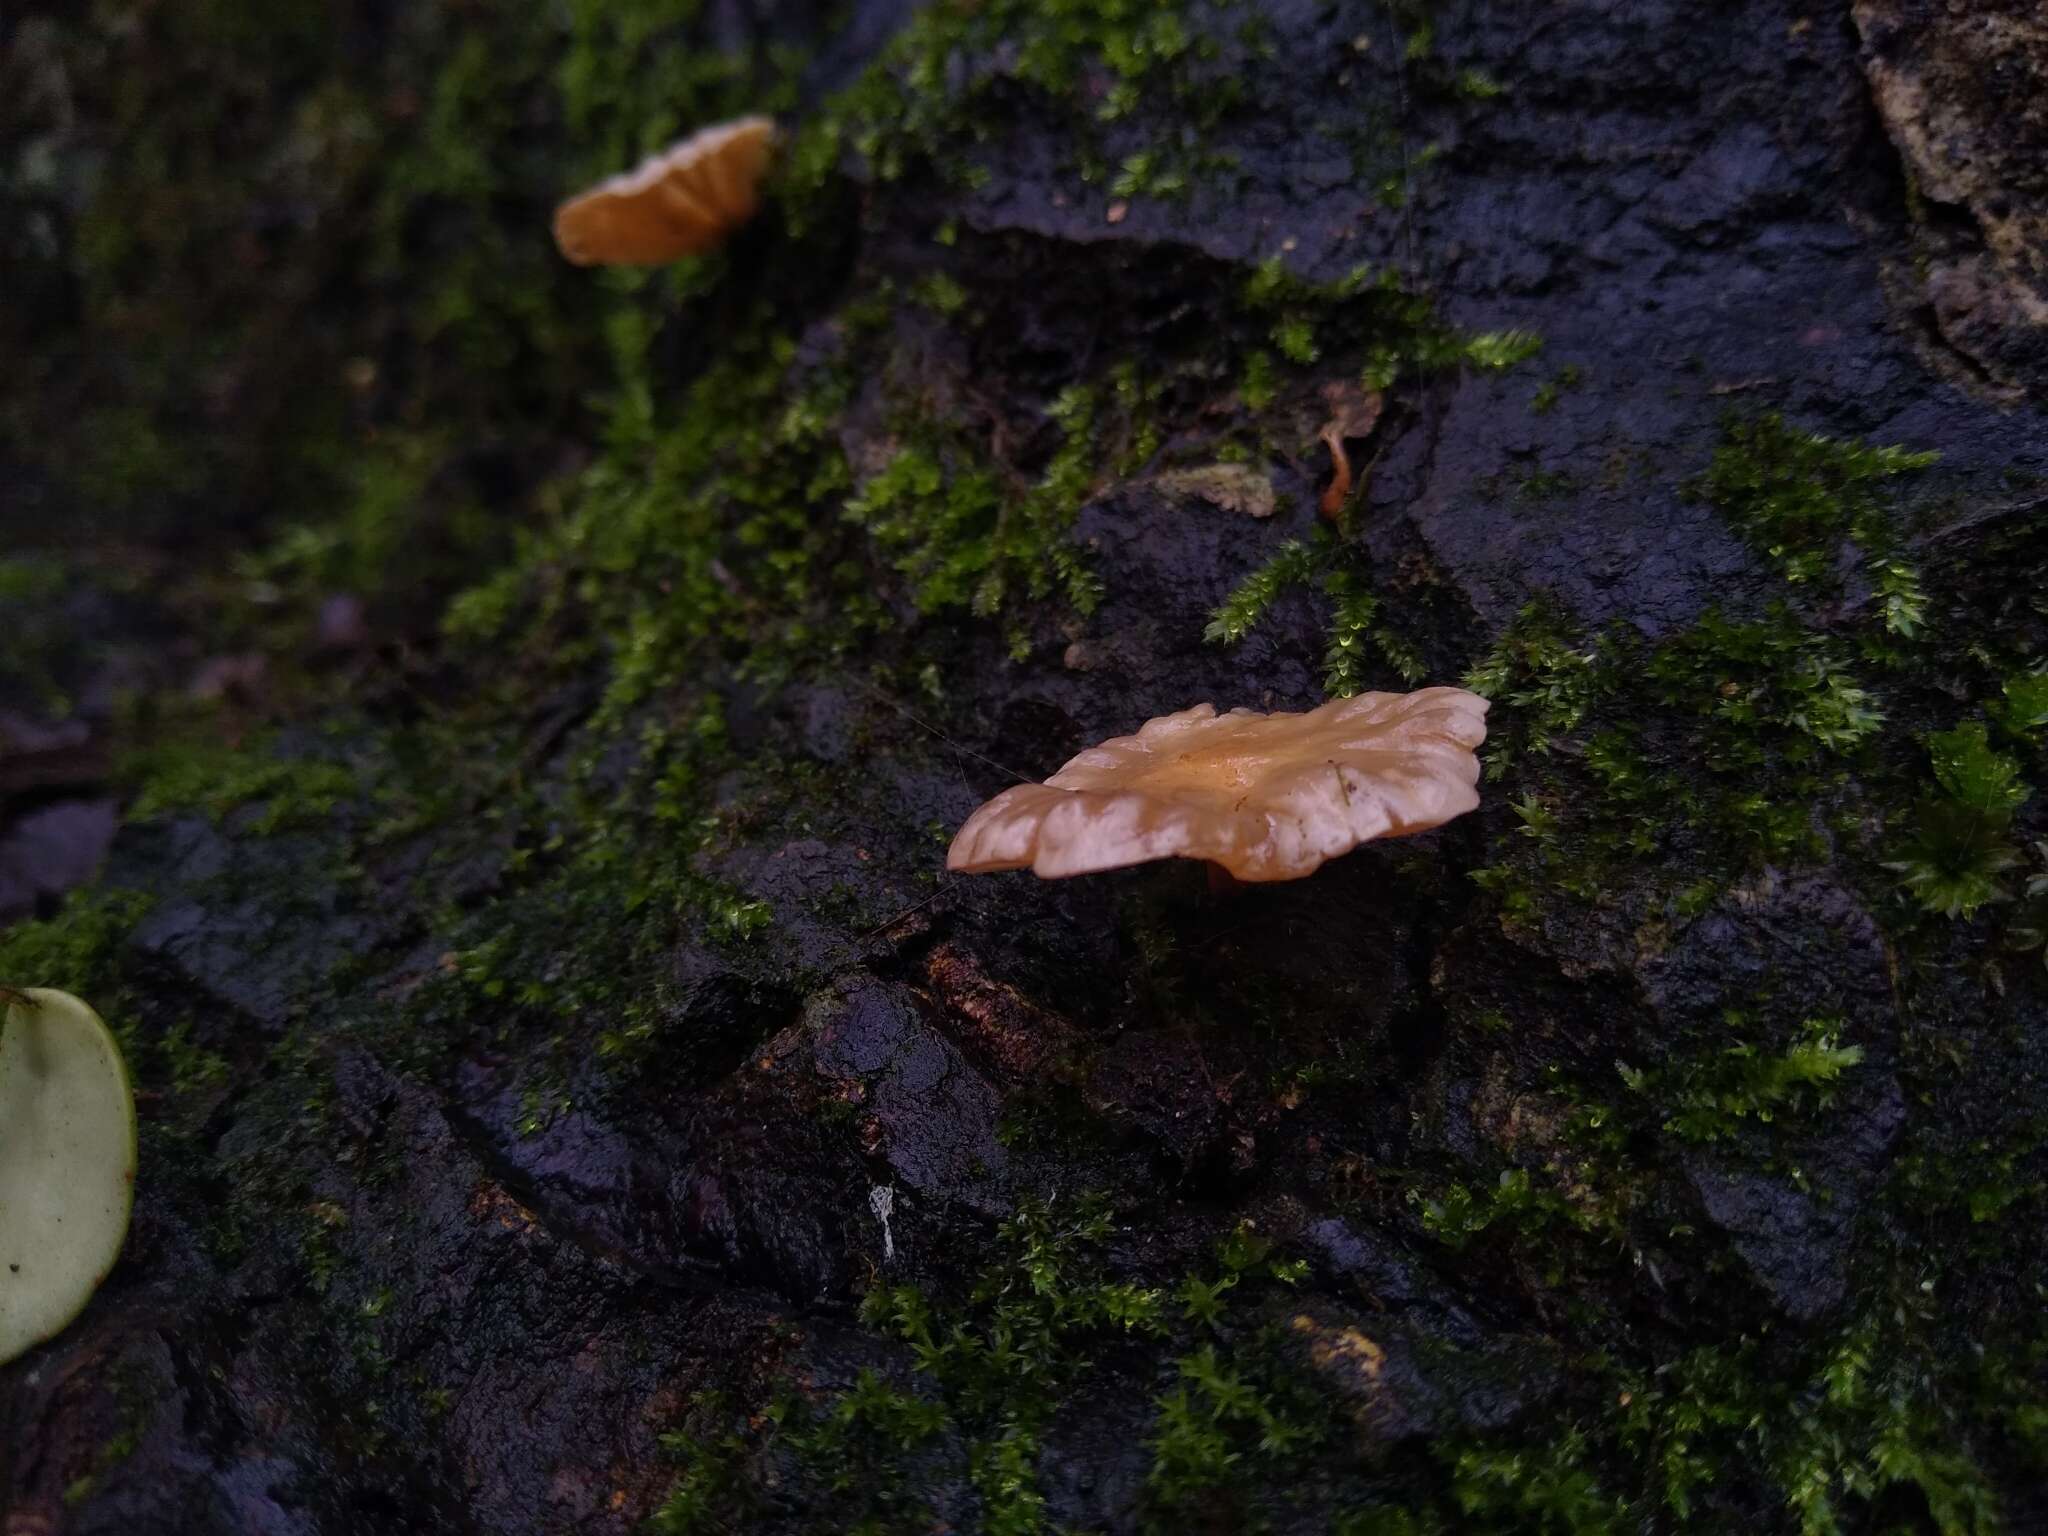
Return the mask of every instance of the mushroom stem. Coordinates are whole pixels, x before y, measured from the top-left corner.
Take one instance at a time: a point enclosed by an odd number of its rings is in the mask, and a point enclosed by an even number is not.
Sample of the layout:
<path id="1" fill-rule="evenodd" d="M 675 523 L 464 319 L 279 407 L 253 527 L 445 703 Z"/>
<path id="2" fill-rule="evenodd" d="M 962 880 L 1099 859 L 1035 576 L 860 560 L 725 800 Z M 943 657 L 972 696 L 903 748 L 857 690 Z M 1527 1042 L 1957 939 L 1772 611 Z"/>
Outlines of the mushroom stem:
<path id="1" fill-rule="evenodd" d="M 1324 518 L 1337 522 L 1343 506 L 1352 489 L 1353 475 L 1343 438 L 1339 431 L 1330 428 L 1321 435 L 1330 452 L 1334 468 L 1333 478 L 1322 494 L 1319 504 L 1319 511 Z"/>
<path id="2" fill-rule="evenodd" d="M 1226 896 L 1240 889 L 1243 884 L 1223 865 L 1210 861 L 1204 861 L 1208 880 L 1208 889 L 1210 894 L 1217 897 Z"/>

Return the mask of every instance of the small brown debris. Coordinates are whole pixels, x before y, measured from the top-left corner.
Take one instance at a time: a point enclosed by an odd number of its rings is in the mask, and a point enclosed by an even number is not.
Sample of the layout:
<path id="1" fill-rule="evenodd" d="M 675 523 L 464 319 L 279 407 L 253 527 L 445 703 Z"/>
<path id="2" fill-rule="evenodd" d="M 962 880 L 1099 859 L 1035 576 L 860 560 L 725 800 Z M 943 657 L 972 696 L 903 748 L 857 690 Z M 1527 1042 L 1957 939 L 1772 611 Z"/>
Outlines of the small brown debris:
<path id="1" fill-rule="evenodd" d="M 1118 200 L 1110 204 L 1106 211 L 1106 222 L 1112 225 L 1120 224 L 1127 217 L 1129 210 L 1128 201 Z"/>
<path id="2" fill-rule="evenodd" d="M 941 942 L 925 960 L 925 975 L 935 997 L 946 1007 L 959 1033 L 959 1042 L 1009 1083 L 1037 1083 L 1066 1074 L 1068 1061 L 1081 1050 L 1081 1034 L 1071 1022 L 1031 1001 L 1014 987 L 990 978 L 971 955 L 950 942 Z"/>
<path id="3" fill-rule="evenodd" d="M 1155 484 L 1170 494 L 1195 496 L 1221 509 L 1263 519 L 1274 514 L 1277 503 L 1273 487 L 1266 475 L 1248 465 L 1228 463 L 1210 465 L 1165 473 L 1156 477 Z"/>

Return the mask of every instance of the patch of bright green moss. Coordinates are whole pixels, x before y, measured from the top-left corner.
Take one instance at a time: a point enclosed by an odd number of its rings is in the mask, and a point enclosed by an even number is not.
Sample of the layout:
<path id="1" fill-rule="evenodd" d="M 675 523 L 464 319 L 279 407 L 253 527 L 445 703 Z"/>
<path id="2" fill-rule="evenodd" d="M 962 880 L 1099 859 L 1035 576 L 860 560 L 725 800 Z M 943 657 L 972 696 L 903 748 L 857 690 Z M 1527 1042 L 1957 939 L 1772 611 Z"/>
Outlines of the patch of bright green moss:
<path id="1" fill-rule="evenodd" d="M 0 931 L 0 985 L 16 988 L 46 987 L 69 992 L 86 998 L 103 997 L 112 980 L 117 949 L 150 906 L 149 898 L 140 892 L 94 887 L 71 893 L 60 912 L 48 919 L 20 922 Z"/>
<path id="2" fill-rule="evenodd" d="M 263 806 L 248 829 L 262 835 L 294 826 L 315 826 L 324 823 L 340 803 L 365 797 L 371 789 L 364 764 L 278 755 L 269 742 L 254 742 L 238 748 L 197 738 L 144 749 L 124 763 L 123 774 L 139 787 L 128 814 L 140 821 L 182 810 L 199 810 L 217 820 L 241 806 L 259 803 Z"/>
<path id="3" fill-rule="evenodd" d="M 1925 666 L 1927 600 L 1917 573 L 1895 557 L 1902 541 L 1880 489 L 1888 479 L 1927 467 L 1932 456 L 1838 442 L 1794 430 L 1770 416 L 1729 425 L 1710 467 L 1690 485 L 1772 555 L 1787 591 L 1758 618 L 1709 613 L 1690 628 L 1651 647 L 1621 628 L 1587 636 L 1539 604 L 1526 611 L 1466 679 L 1498 703 L 1488 750 L 1490 777 L 1512 776 L 1519 760 L 1528 790 L 1516 803 L 1526 837 L 1523 853 L 1566 890 L 1594 897 L 1620 866 L 1679 868 L 1682 850 L 1697 879 L 1699 854 L 1730 873 L 1756 860 L 1785 861 L 1818 856 L 1830 835 L 1870 820 L 1873 780 L 1895 778 L 1899 735 L 1885 697 Z M 1833 581 L 1833 558 L 1845 539 L 1864 549 L 1878 601 L 1849 624 L 1816 622 L 1796 599 Z M 1519 913 L 1535 910 L 1537 893 L 1504 865 L 1481 874 Z M 1944 807 L 1930 804 L 1918 817 L 1936 841 L 1951 836 Z M 1978 849 L 1958 844 L 1950 869 L 1981 864 Z M 1923 847 L 1907 856 L 1929 866 L 1942 863 Z"/>
<path id="4" fill-rule="evenodd" d="M 1903 541 L 1878 491 L 1884 482 L 1934 465 L 1938 454 L 1848 443 L 1790 427 L 1776 414 L 1747 419 L 1730 420 L 1710 467 L 1692 486 L 1693 493 L 1712 504 L 1776 563 L 1788 583 L 1827 590 L 1834 585 L 1833 567 L 1843 541 L 1853 541 L 1862 555 L 1883 607 L 1883 624 L 1889 632 L 1911 638 L 1925 618 L 1925 598 L 1916 569 L 1899 557 Z"/>
<path id="5" fill-rule="evenodd" d="M 1899 857 L 1888 865 L 1927 911 L 1947 917 L 1968 917 L 1984 904 L 2011 898 L 2000 877 L 2019 866 L 2022 858 L 2009 840 L 2013 817 L 2032 792 L 2021 779 L 2017 760 L 1992 748 L 1983 723 L 1967 722 L 1951 730 L 1932 734 L 1927 741 L 1938 791 L 1921 797 L 1912 814 L 1909 833 L 1896 848 Z"/>
<path id="6" fill-rule="evenodd" d="M 1083 180 L 1115 185 L 1117 196 L 1171 196 L 1185 189 L 1191 176 L 1217 166 L 1180 142 L 1132 150 L 1112 173 L 1101 130 L 1149 102 L 1168 101 L 1199 139 L 1241 100 L 1242 85 L 1227 62 L 1240 43 L 1189 27 L 1192 5 L 1135 5 L 1128 0 L 997 0 L 991 5 L 942 0 L 921 10 L 894 40 L 883 59 L 803 131 L 792 157 L 792 182 L 800 188 L 821 186 L 845 149 L 853 150 L 885 181 L 928 165 L 959 186 L 973 186 L 984 176 L 973 154 L 994 98 L 1006 84 L 1026 91 L 1039 108 L 1057 115 L 1072 158 L 1069 167 Z M 1081 85 L 1091 77 L 1109 82 L 1092 112 Z M 1001 45 L 1003 65 L 991 64 Z"/>
<path id="7" fill-rule="evenodd" d="M 1319 590 L 1330 602 L 1323 682 L 1324 691 L 1332 698 L 1351 697 L 1368 683 L 1368 667 L 1385 668 L 1410 687 L 1423 681 L 1425 669 L 1415 650 L 1394 629 L 1379 621 L 1380 601 L 1371 589 L 1357 552 L 1328 530 L 1319 528 L 1311 541 L 1290 540 L 1239 585 L 1213 613 L 1203 635 L 1210 642 L 1234 645 L 1248 636 L 1284 591 L 1298 586 Z"/>
<path id="8" fill-rule="evenodd" d="M 830 1512 L 839 1529 L 918 1529 L 931 1518 L 911 1469 L 961 1473 L 979 1496 L 982 1529 L 1011 1536 L 1051 1536 L 1038 1470 L 1041 1439 L 1065 1397 L 1096 1373 L 1101 1352 L 1138 1350 L 1171 1372 L 1173 1384 L 1157 1396 L 1147 1528 L 1163 1528 L 1179 1511 L 1233 1502 L 1253 1472 L 1270 1476 L 1329 1443 L 1331 1413 L 1271 1359 L 1252 1350 L 1220 1351 L 1215 1336 L 1239 1289 L 1300 1282 L 1303 1265 L 1273 1258 L 1271 1244 L 1242 1228 L 1220 1245 L 1211 1276 L 1189 1275 L 1172 1291 L 1111 1279 L 1099 1254 L 1112 1229 L 1104 1203 L 1085 1198 L 1062 1204 L 1027 1201 L 1000 1228 L 996 1253 L 965 1295 L 942 1302 L 909 1285 L 878 1285 L 862 1303 L 864 1321 L 909 1346 L 914 1367 L 905 1379 L 865 1369 L 849 1390 L 831 1395 L 785 1394 L 764 1418 L 769 1442 L 793 1456 L 804 1511 Z M 759 1446 L 699 1413 L 693 1432 L 670 1442 L 684 1461 L 683 1475 L 655 1518 L 658 1530 L 709 1531 L 770 1500 L 739 1471 L 743 1458 L 759 1465 Z M 946 1442 L 964 1447 L 961 1464 L 940 1455 Z"/>
<path id="9" fill-rule="evenodd" d="M 1645 1070 L 1620 1065 L 1621 1077 L 1631 1092 L 1657 1104 L 1668 1116 L 1661 1129 L 1685 1142 L 1709 1142 L 1729 1139 L 1746 1125 L 1815 1114 L 1827 1107 L 1839 1077 L 1864 1059 L 1862 1047 L 1838 1043 L 1838 1021 L 1807 1020 L 1800 1035 L 1782 1050 L 1767 1050 L 1748 1040 L 1722 1046 L 1704 1059 Z"/>

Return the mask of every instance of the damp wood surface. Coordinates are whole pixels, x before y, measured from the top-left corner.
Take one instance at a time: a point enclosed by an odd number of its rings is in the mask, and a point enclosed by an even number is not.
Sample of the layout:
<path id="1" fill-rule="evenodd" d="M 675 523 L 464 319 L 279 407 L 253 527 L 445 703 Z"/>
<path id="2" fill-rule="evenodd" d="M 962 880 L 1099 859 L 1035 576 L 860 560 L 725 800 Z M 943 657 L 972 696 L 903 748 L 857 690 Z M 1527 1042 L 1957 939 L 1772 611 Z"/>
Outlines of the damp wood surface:
<path id="1" fill-rule="evenodd" d="M 124 1252 L 77 1321 L 0 1372 L 0 1527 L 10 1531 L 659 1532 L 2021 1532 L 2048 1528 L 2048 437 L 2038 141 L 2048 50 L 2030 3 L 1602 4 L 870 0 L 757 8 L 623 0 L 515 7 L 109 3 L 0 21 L 0 983 L 76 992 L 115 1029 L 135 1083 L 141 1170 Z M 1150 720 L 1202 703 L 1270 712 L 1445 684 L 1489 699 L 1478 810 L 1284 882 L 1218 890 L 1187 860 L 1059 880 L 945 873 L 948 842 L 978 805 Z M 759 211 L 716 252 L 645 272 L 572 267 L 549 229 L 560 202 L 707 126 L 766 113 L 779 128 Z"/>

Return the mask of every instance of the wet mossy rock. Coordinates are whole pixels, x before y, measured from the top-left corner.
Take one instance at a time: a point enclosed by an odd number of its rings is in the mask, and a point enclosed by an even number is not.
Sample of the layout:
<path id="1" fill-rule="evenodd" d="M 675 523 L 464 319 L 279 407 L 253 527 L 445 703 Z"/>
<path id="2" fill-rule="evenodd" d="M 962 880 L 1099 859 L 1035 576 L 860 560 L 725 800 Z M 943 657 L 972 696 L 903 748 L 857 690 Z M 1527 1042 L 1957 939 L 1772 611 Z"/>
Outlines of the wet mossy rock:
<path id="1" fill-rule="evenodd" d="M 90 1007 L 68 993 L 34 989 L 0 994 L 0 1230 L 0 1362 L 15 1358 L 58 1333 L 81 1311 L 111 1269 L 127 1233 L 137 1170 L 136 1115 L 127 1073 L 114 1037 Z"/>
<path id="2" fill-rule="evenodd" d="M 0 407 L 0 894 L 0 971 L 103 999 L 137 1083 L 144 1180 L 126 1253 L 82 1317 L 0 1372 L 0 1529 L 30 1531 L 1041 1533 L 2020 1532 L 2048 1528 L 2048 481 L 2040 389 L 2040 26 L 2028 4 L 1746 0 L 1737 5 L 1025 0 L 754 6 L 637 0 L 517 7 L 114 3 L 0 25 L 0 264 L 31 301 L 0 310 L 16 388 Z M 1172 864 L 1068 880 L 944 875 L 947 842 L 976 806 L 1099 741 L 1200 701 L 1265 710 L 1452 682 L 1491 699 L 1477 812 L 1224 901 Z M 700 125 L 772 111 L 786 139 L 760 215 L 720 254 L 641 275 L 574 270 L 550 246 L 554 202 Z M 1326 517 L 1332 402 L 1380 401 Z"/>

